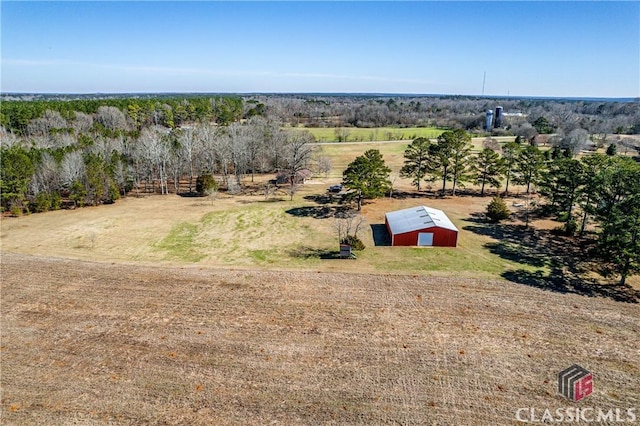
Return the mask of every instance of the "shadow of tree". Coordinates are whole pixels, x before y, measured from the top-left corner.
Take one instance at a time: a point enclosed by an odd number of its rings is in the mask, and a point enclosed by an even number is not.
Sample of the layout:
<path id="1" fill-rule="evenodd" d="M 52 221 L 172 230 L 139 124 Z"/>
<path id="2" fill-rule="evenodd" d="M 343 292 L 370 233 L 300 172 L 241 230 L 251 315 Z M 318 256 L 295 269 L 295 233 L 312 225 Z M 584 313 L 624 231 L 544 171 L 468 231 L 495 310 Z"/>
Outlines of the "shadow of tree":
<path id="1" fill-rule="evenodd" d="M 298 217 L 310 217 L 318 219 L 325 219 L 340 216 L 346 213 L 351 210 L 346 206 L 304 206 L 289 209 L 285 211 L 288 214 Z"/>
<path id="2" fill-rule="evenodd" d="M 560 270 L 554 269 L 547 276 L 541 270 L 533 271 L 519 269 L 515 270 L 506 271 L 501 275 L 509 281 L 534 287 L 544 290 L 552 291 L 562 293 L 570 293 L 593 297 L 605 297 L 619 302 L 636 303 L 640 303 L 640 291 L 636 290 L 627 284 L 623 285 L 615 284 L 603 284 L 593 279 L 565 274 Z"/>
<path id="3" fill-rule="evenodd" d="M 470 224 L 461 228 L 464 230 L 490 237 L 498 241 L 483 245 L 491 252 L 507 260 L 537 268 L 544 268 L 549 271 L 520 269 L 506 271 L 501 275 L 509 281 L 559 293 L 571 293 L 594 297 L 604 297 L 623 302 L 634 303 L 640 302 L 640 292 L 628 285 L 604 284 L 586 275 L 590 272 L 599 270 L 596 263 L 589 255 L 596 242 L 592 235 L 584 238 L 563 236 L 548 230 L 539 230 L 509 223 L 503 224 L 483 223 L 478 213 L 464 220 Z"/>
<path id="4" fill-rule="evenodd" d="M 341 200 L 341 197 L 336 197 L 335 198 L 333 194 L 319 194 L 315 195 L 309 195 L 302 197 L 306 200 L 315 202 L 315 203 L 323 205 L 332 203 Z"/>
<path id="5" fill-rule="evenodd" d="M 499 242 L 495 243 L 488 243 L 484 245 L 491 253 L 496 254 L 505 259 L 520 263 L 525 263 L 532 266 L 539 267 L 543 267 L 548 266 L 548 259 L 543 255 L 534 251 L 529 248 L 507 242 Z"/>
<path id="6" fill-rule="evenodd" d="M 306 206 L 302 207 L 298 207 L 286 210 L 285 213 L 298 217 L 312 217 L 318 219 L 323 219 L 328 218 L 332 216 L 332 208 L 325 206 Z"/>
<path id="7" fill-rule="evenodd" d="M 391 246 L 391 239 L 387 229 L 386 225 L 382 224 L 373 224 L 369 226 L 371 226 L 374 243 L 375 246 Z"/>
<path id="8" fill-rule="evenodd" d="M 317 206 L 307 206 L 292 208 L 285 211 L 288 214 L 299 217 L 310 217 L 318 219 L 325 219 L 333 217 L 343 217 L 352 211 L 350 206 L 341 204 L 329 205 L 336 202 L 336 197 L 332 194 L 321 194 L 319 195 L 309 195 L 304 197 L 305 200 L 312 201 L 320 205 Z M 341 202 L 341 199 L 338 195 L 337 200 Z"/>
<path id="9" fill-rule="evenodd" d="M 207 195 L 196 192 L 178 192 L 177 195 L 181 197 L 193 198 L 200 197 L 204 197 Z"/>
<path id="10" fill-rule="evenodd" d="M 289 250 L 288 254 L 290 257 L 304 259 L 340 259 L 340 254 L 338 250 L 321 249 L 309 247 L 304 246 Z"/>

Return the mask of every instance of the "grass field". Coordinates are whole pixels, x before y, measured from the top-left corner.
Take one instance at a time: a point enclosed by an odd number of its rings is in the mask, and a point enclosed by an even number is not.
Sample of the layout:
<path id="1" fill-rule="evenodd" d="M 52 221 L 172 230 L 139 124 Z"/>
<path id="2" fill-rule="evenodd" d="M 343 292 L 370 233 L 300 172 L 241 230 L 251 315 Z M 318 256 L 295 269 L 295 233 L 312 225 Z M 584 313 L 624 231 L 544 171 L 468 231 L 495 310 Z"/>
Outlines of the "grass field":
<path id="1" fill-rule="evenodd" d="M 291 202 L 284 191 L 266 200 L 258 183 L 241 195 L 222 194 L 214 201 L 170 195 L 119 199 L 115 204 L 0 219 L 1 267 L 0 421 L 8 425 L 73 424 L 230 424 L 380 424 L 511 425 L 518 407 L 555 408 L 571 406 L 613 408 L 637 408 L 640 383 L 640 308 L 640 280 L 633 276 L 625 288 L 574 273 L 572 262 L 583 255 L 581 245 L 548 232 L 559 223 L 536 218 L 525 231 L 519 221 L 494 226 L 480 219 L 490 198 L 465 195 L 443 198 L 415 192 L 405 179 L 395 180 L 396 197 L 365 203 L 362 212 L 365 222 L 360 235 L 367 247 L 355 260 L 338 260 L 334 213 L 343 207 L 326 193 L 327 186 L 339 182 L 342 167 L 369 148 L 380 148 L 393 171 L 399 170 L 406 142 L 318 144 L 335 165 L 327 178 L 317 177 L 302 186 Z M 385 212 L 421 204 L 445 210 L 460 231 L 457 248 L 403 248 L 381 245 L 379 235 Z M 594 393 L 577 406 L 556 394 L 556 373 L 577 362 L 595 375 Z M 507 199 L 512 210 L 519 198 Z"/>
<path id="2" fill-rule="evenodd" d="M 352 142 L 404 140 L 412 140 L 419 137 L 432 138 L 437 138 L 444 130 L 436 128 L 419 127 L 397 128 L 393 127 L 367 128 L 340 128 L 347 136 L 343 141 L 348 142 Z M 287 130 L 305 130 L 311 133 L 315 137 L 317 142 L 337 142 L 336 128 L 308 128 L 292 128 Z"/>
<path id="3" fill-rule="evenodd" d="M 347 165 L 357 157 L 361 155 L 368 149 L 378 149 L 382 153 L 386 163 L 392 169 L 392 173 L 397 174 L 402 166 L 404 161 L 404 152 L 411 141 L 378 141 L 374 142 L 322 143 L 316 144 L 317 155 L 324 155 L 331 158 L 333 166 L 330 176 L 338 178 L 342 176 L 342 171 L 346 169 Z M 472 152 L 476 153 L 482 150 L 483 142 L 485 138 L 472 138 Z M 514 137 L 498 137 L 497 140 L 501 143 L 514 140 Z"/>
<path id="4" fill-rule="evenodd" d="M 310 269 L 408 273 L 456 271 L 461 274 L 497 277 L 506 268 L 519 268 L 519 263 L 503 259 L 483 246 L 493 241 L 491 237 L 473 232 L 461 232 L 458 249 L 435 248 L 431 250 L 408 248 L 393 248 L 375 245 L 373 229 L 384 224 L 384 212 L 416 204 L 413 198 L 404 200 L 384 199 L 365 205 L 362 212 L 366 220 L 361 236 L 367 247 L 355 263 L 332 258 L 339 245 L 335 229 L 336 221 L 330 214 L 341 206 L 336 202 L 317 201 L 316 194 L 324 193 L 331 179 L 306 185 L 290 202 L 286 197 L 266 200 L 263 195 L 222 196 L 213 203 L 174 195 L 123 199 L 113 205 L 47 213 L 6 220 L 2 223 L 2 250 L 43 255 L 55 254 L 59 256 L 92 261 L 112 260 L 130 262 L 149 262 L 169 265 L 185 263 L 206 266 L 254 266 L 273 269 Z M 446 208 L 453 221 L 460 229 L 471 224 L 471 213 L 482 212 L 489 199 L 462 197 L 458 199 L 426 199 L 421 201 L 437 208 Z"/>

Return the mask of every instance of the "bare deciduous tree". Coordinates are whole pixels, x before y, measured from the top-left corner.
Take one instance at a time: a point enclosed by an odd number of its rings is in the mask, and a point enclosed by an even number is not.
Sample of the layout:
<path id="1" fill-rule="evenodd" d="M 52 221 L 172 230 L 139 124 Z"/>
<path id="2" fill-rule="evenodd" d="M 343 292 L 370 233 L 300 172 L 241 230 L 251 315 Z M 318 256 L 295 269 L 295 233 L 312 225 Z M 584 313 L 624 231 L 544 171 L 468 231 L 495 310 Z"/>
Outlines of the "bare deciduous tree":
<path id="1" fill-rule="evenodd" d="M 139 144 L 140 154 L 146 161 L 149 166 L 148 170 L 150 178 L 153 182 L 154 169 L 157 173 L 161 194 L 168 194 L 168 169 L 170 157 L 170 145 L 167 137 L 168 133 L 167 129 L 158 126 L 151 128 L 147 128 L 143 130 L 140 136 Z"/>
<path id="2" fill-rule="evenodd" d="M 193 191 L 193 182 L 195 174 L 194 170 L 196 157 L 200 154 L 199 150 L 200 146 L 196 137 L 196 130 L 192 128 L 182 128 L 178 133 L 178 142 L 180 146 L 180 153 L 186 164 L 189 175 L 189 181 L 188 186 L 190 194 Z"/>
<path id="3" fill-rule="evenodd" d="M 30 191 L 34 196 L 41 192 L 51 193 L 54 191 L 59 189 L 61 178 L 61 172 L 57 162 L 49 153 L 44 152 L 40 160 L 36 165 L 36 169 L 34 174 L 30 183 Z"/>
<path id="4" fill-rule="evenodd" d="M 310 133 L 305 131 L 306 132 L 297 132 L 290 134 L 286 146 L 285 157 L 289 172 L 292 186 L 295 182 L 295 176 L 303 169 L 307 168 L 309 160 L 311 159 L 312 152 L 312 148 L 309 144 L 313 141 L 313 137 Z"/>
<path id="5" fill-rule="evenodd" d="M 12 133 L 14 132 L 7 131 L 4 126 L 0 126 L 0 147 L 4 149 L 5 148 L 9 148 L 16 144 L 17 143 L 19 143 L 19 139 Z"/>
<path id="6" fill-rule="evenodd" d="M 80 181 L 85 173 L 85 166 L 82 152 L 78 151 L 72 151 L 65 154 L 60 164 L 60 178 L 62 185 L 68 188 L 72 185 L 74 181 Z"/>
<path id="7" fill-rule="evenodd" d="M 588 145 L 589 141 L 589 133 L 585 130 L 580 128 L 576 128 L 571 130 L 568 134 L 560 139 L 555 146 L 564 150 L 568 150 L 570 152 L 574 155 L 578 153 Z"/>
<path id="8" fill-rule="evenodd" d="M 331 158 L 325 155 L 322 155 L 317 158 L 315 162 L 317 172 L 323 174 L 326 178 L 333 167 L 333 164 Z"/>
<path id="9" fill-rule="evenodd" d="M 46 110 L 41 118 L 31 120 L 27 126 L 27 133 L 32 136 L 48 136 L 51 129 L 56 129 L 67 128 L 68 124 L 58 111 Z"/>
<path id="10" fill-rule="evenodd" d="M 90 131 L 93 125 L 94 121 L 91 115 L 80 112 L 75 112 L 75 116 L 71 124 L 72 128 L 78 133 L 86 133 Z"/>
<path id="11" fill-rule="evenodd" d="M 350 236 L 354 236 L 357 237 L 358 232 L 365 222 L 365 218 L 363 216 L 356 214 L 352 210 L 343 214 L 336 218 L 335 226 L 338 236 L 339 243 L 340 242 L 346 239 Z"/>
<path id="12" fill-rule="evenodd" d="M 112 106 L 100 106 L 97 111 L 95 120 L 101 124 L 106 128 L 112 130 L 125 130 L 128 128 L 126 116 L 117 108 Z"/>

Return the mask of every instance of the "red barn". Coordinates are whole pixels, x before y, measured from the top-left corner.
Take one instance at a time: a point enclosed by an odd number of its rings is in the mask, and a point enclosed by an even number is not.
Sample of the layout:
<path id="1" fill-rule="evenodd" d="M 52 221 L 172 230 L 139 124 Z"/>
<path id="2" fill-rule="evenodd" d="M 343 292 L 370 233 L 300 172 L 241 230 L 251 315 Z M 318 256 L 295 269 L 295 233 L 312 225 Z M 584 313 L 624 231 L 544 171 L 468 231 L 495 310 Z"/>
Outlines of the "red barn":
<path id="1" fill-rule="evenodd" d="M 390 236 L 392 246 L 429 246 L 456 247 L 457 243 L 458 230 L 455 226 L 443 211 L 423 206 L 419 206 L 402 210 L 386 213 L 385 218 L 385 223 Z"/>

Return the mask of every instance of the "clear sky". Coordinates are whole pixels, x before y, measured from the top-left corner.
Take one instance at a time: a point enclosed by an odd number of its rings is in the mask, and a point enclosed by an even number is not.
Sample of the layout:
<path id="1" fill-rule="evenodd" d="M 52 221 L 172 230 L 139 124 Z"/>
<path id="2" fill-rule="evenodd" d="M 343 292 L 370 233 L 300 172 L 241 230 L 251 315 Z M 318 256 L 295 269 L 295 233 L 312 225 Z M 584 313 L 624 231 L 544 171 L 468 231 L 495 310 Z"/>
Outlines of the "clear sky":
<path id="1" fill-rule="evenodd" d="M 598 2 L 511 1 L 438 2 L 426 1 L 400 2 L 312 2 L 300 1 L 278 2 L 127 2 L 22 2 L 2 0 L 1 5 L 1 92 L 53 93 L 174 92 L 325 92 L 442 94 L 481 95 L 486 71 L 485 95 L 596 97 L 640 97 L 640 1 Z"/>

